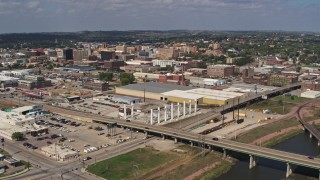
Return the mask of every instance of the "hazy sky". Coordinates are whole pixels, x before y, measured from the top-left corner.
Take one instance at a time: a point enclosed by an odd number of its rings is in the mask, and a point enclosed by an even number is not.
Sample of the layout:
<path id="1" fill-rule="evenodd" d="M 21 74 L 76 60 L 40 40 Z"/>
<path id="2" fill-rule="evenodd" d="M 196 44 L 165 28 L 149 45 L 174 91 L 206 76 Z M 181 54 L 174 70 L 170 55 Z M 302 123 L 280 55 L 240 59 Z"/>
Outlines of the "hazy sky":
<path id="1" fill-rule="evenodd" d="M 161 30 L 184 29 L 211 30 L 279 30 L 302 31 L 313 31 L 320 32 L 320 0 L 0 0 L 0 33 L 21 32 L 79 31 L 86 30 Z"/>

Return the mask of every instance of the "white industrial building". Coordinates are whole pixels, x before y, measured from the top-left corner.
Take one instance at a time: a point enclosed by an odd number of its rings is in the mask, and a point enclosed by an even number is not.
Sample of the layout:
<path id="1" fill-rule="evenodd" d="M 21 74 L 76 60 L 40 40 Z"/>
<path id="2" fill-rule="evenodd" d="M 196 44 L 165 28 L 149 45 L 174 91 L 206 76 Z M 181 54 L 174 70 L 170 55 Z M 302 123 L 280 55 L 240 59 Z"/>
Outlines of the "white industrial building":
<path id="1" fill-rule="evenodd" d="M 176 61 L 174 60 L 162 60 L 154 59 L 156 60 L 152 60 L 153 66 L 157 66 L 164 67 L 170 66 L 171 67 L 176 64 Z"/>
<path id="2" fill-rule="evenodd" d="M 71 159 L 77 158 L 79 155 L 80 154 L 76 151 L 71 150 L 67 148 L 65 148 L 59 145 L 53 144 L 51 145 L 42 147 L 41 150 L 41 152 L 49 157 L 59 161 L 65 161 Z"/>
<path id="3" fill-rule="evenodd" d="M 203 79 L 203 81 L 204 85 L 215 86 L 219 86 L 224 84 L 227 82 L 225 80 L 213 79 Z"/>
<path id="4" fill-rule="evenodd" d="M 27 106 L 15 109 L 14 109 L 10 112 L 0 111 L 0 136 L 10 139 L 11 139 L 11 135 L 15 132 L 20 132 L 24 134 L 31 133 L 43 132 L 47 131 L 47 127 L 42 127 L 36 124 L 35 123 L 36 119 L 36 115 L 40 115 L 43 111 L 42 110 L 42 106 Z"/>
<path id="5" fill-rule="evenodd" d="M 17 78 L 6 76 L 1 76 L 0 74 L 0 86 L 1 88 L 8 87 L 16 87 L 18 86 L 18 82 L 19 78 Z"/>
<path id="6" fill-rule="evenodd" d="M 301 93 L 301 97 L 308 98 L 314 98 L 312 99 L 320 97 L 320 91 L 316 91 L 310 90 L 308 91 L 306 91 Z"/>

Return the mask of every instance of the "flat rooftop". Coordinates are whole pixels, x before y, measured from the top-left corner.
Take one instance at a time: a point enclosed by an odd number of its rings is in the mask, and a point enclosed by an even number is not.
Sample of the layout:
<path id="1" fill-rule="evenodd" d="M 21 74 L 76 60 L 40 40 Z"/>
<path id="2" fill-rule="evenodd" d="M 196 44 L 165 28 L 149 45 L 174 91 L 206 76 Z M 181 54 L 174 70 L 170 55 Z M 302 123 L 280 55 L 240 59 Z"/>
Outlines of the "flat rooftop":
<path id="1" fill-rule="evenodd" d="M 120 87 L 117 88 L 119 88 L 132 90 L 139 91 L 144 91 L 154 93 L 163 93 L 174 90 L 188 90 L 195 89 L 195 88 L 187 86 L 183 86 L 177 85 L 168 84 L 153 82 L 145 82 L 147 83 L 136 84 L 132 84 Z"/>
<path id="2" fill-rule="evenodd" d="M 199 99 L 204 97 L 204 95 L 195 94 L 186 92 L 187 91 L 175 90 L 171 90 L 173 91 L 169 91 L 164 93 L 161 93 L 166 96 L 176 97 L 180 98 L 191 99 Z"/>
<path id="3" fill-rule="evenodd" d="M 195 94 L 199 94 L 207 96 L 216 96 L 221 97 L 232 98 L 239 97 L 243 95 L 243 93 L 232 92 L 217 90 L 201 88 L 197 88 L 197 89 L 188 90 L 187 92 L 193 93 Z"/>

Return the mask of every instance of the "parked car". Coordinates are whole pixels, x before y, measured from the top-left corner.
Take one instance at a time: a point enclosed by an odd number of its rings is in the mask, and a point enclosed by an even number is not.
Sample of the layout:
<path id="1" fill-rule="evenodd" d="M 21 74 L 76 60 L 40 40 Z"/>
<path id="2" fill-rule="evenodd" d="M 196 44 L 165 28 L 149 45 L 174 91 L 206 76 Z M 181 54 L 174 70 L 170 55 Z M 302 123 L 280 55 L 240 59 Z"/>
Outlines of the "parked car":
<path id="1" fill-rule="evenodd" d="M 85 161 L 92 159 L 92 158 L 88 156 L 89 157 L 86 157 L 82 160 Z"/>
<path id="2" fill-rule="evenodd" d="M 314 159 L 314 157 L 310 156 L 308 156 L 308 159 Z"/>

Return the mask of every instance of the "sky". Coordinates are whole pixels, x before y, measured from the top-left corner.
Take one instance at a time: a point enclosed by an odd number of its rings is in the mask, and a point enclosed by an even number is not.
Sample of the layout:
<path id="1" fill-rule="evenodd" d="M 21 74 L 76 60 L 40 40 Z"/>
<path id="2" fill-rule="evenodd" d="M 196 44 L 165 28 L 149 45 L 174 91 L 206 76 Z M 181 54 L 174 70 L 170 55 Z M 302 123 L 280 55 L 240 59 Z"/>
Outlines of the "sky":
<path id="1" fill-rule="evenodd" d="M 103 31 L 116 30 L 174 30 L 178 29 L 199 30 L 272 30 L 299 31 L 307 31 L 320 32 L 320 0 L 0 0 L 0 33 L 35 32 L 66 32 L 83 31 L 87 30 L 92 31 L 99 30 Z"/>

